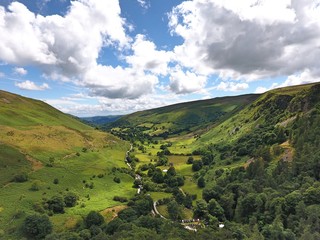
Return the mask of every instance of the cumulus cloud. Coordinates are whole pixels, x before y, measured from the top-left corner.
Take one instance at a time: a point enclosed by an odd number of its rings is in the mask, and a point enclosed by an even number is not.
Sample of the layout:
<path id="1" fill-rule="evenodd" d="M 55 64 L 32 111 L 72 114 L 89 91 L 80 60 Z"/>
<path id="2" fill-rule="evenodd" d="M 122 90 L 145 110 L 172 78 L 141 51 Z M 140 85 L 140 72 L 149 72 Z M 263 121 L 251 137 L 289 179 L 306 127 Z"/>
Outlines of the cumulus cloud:
<path id="1" fill-rule="evenodd" d="M 136 99 L 113 99 L 101 97 L 98 98 L 98 103 L 92 105 L 83 103 L 83 100 L 93 97 L 83 95 L 79 97 L 80 96 L 71 96 L 67 98 L 59 99 L 48 99 L 44 101 L 64 112 L 79 116 L 106 115 L 126 114 L 134 111 L 138 111 L 160 107 L 176 103 L 180 100 L 176 96 L 172 94 L 163 95 L 151 94 L 147 94 L 149 95 L 142 96 Z"/>
<path id="2" fill-rule="evenodd" d="M 16 86 L 23 90 L 31 90 L 40 91 L 44 90 L 49 89 L 49 85 L 45 83 L 41 84 L 43 85 L 38 85 L 31 81 L 27 80 L 26 81 L 14 84 L 16 85 L 14 86 Z"/>
<path id="3" fill-rule="evenodd" d="M 86 72 L 84 79 L 84 85 L 91 89 L 91 95 L 107 97 L 112 98 L 125 98 L 132 99 L 137 98 L 145 94 L 153 92 L 155 87 L 158 82 L 158 78 L 153 75 L 146 74 L 142 71 L 138 71 L 135 69 L 128 68 L 124 68 L 119 66 L 114 68 L 110 66 L 96 65 Z"/>
<path id="4" fill-rule="evenodd" d="M 136 40 L 132 50 L 137 53 L 136 62 L 131 59 L 132 68 L 106 66 L 98 64 L 97 59 L 102 48 L 106 46 L 121 49 L 130 47 L 132 39 L 126 35 L 125 21 L 120 15 L 121 11 L 118 0 L 103 1 L 99 0 L 80 0 L 71 2 L 71 6 L 65 16 L 54 15 L 48 16 L 36 15 L 27 9 L 22 3 L 14 2 L 9 5 L 7 11 L 4 7 L 0 7 L 0 59 L 11 64 L 22 65 L 34 65 L 40 67 L 48 78 L 65 81 L 71 81 L 76 84 L 91 89 L 91 94 L 116 98 L 135 98 L 152 91 L 157 82 L 157 78 L 139 69 L 139 64 L 144 65 L 148 71 L 161 73 L 165 71 L 165 67 L 160 66 L 160 70 L 155 70 L 157 63 L 150 58 L 148 62 L 140 63 L 139 44 L 153 48 L 157 52 L 151 42 L 144 41 L 140 36 Z M 164 53 L 160 52 L 157 56 L 161 57 Z"/>
<path id="5" fill-rule="evenodd" d="M 17 74 L 23 76 L 27 74 L 28 73 L 27 70 L 21 67 L 15 67 L 13 70 L 15 74 Z"/>
<path id="6" fill-rule="evenodd" d="M 177 59 L 182 65 L 193 68 L 196 72 L 207 74 L 216 74 L 226 79 L 241 79 L 252 80 L 283 75 L 293 75 L 306 69 L 319 76 L 320 63 L 317 59 L 320 54 L 320 8 L 319 1 L 293 0 L 278 1 L 274 0 L 246 0 L 242 1 L 234 0 L 227 1 L 217 0 L 195 0 L 191 1 L 185 1 L 173 9 L 169 16 L 171 33 L 182 37 L 185 42 L 174 49 Z"/>
<path id="7" fill-rule="evenodd" d="M 149 71 L 157 75 L 167 75 L 168 71 L 168 64 L 173 58 L 173 53 L 169 51 L 159 50 L 156 49 L 156 45 L 152 41 L 146 40 L 146 37 L 144 35 L 138 34 L 135 39 L 135 41 L 132 46 L 133 55 L 126 57 L 126 61 L 135 69 L 140 70 L 144 70 Z"/>
<path id="8" fill-rule="evenodd" d="M 235 92 L 244 90 L 248 88 L 250 86 L 246 83 L 242 83 L 230 82 L 222 82 L 216 87 L 214 87 L 218 90 L 229 91 Z"/>
<path id="9" fill-rule="evenodd" d="M 202 91 L 203 90 L 205 86 L 207 81 L 207 77 L 203 75 L 198 75 L 195 73 L 188 70 L 184 72 L 179 66 L 170 71 L 170 90 L 178 94 L 184 94 Z"/>
<path id="10" fill-rule="evenodd" d="M 308 69 L 305 70 L 296 74 L 288 76 L 286 80 L 281 84 L 278 86 L 276 87 L 283 87 L 297 85 L 305 84 L 310 83 L 319 82 L 320 80 L 320 75 L 315 75 Z"/>

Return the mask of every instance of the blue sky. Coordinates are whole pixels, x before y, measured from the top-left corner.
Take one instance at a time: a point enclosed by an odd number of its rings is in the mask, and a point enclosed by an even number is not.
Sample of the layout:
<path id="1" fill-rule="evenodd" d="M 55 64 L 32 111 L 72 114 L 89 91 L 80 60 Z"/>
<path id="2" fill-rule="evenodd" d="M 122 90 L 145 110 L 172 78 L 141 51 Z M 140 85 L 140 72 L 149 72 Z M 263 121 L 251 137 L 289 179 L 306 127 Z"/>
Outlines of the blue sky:
<path id="1" fill-rule="evenodd" d="M 18 1 L 2 0 L 0 4 L 0 89 L 42 100 L 65 112 L 79 116 L 123 114 L 162 106 L 179 102 L 249 93 L 260 93 L 273 88 L 320 81 L 320 64 L 318 60 L 320 55 L 320 0 L 309 1 L 301 0 L 242 0 L 188 0 L 74 0 L 22 0 Z"/>

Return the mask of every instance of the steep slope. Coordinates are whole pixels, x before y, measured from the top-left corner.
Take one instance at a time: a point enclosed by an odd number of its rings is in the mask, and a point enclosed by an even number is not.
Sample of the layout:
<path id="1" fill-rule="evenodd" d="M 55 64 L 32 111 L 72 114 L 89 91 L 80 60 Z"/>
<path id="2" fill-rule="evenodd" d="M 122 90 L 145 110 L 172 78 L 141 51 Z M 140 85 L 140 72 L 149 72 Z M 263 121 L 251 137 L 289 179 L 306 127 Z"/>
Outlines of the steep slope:
<path id="1" fill-rule="evenodd" d="M 170 136 L 178 134 L 186 134 L 219 122 L 238 112 L 245 106 L 255 100 L 260 95 L 249 94 L 251 95 L 247 95 L 232 97 L 225 97 L 182 103 L 164 107 L 134 113 L 123 117 L 108 126 L 109 129 L 119 127 L 123 129 L 127 127 L 139 127 L 146 133 L 153 136 L 159 135 L 160 136 Z"/>
<path id="2" fill-rule="evenodd" d="M 219 125 L 214 127 L 204 134 L 195 143 L 194 147 L 199 147 L 204 144 L 228 144 L 236 141 L 246 134 L 249 134 L 255 131 L 257 132 L 262 128 L 267 126 L 273 128 L 284 127 L 294 120 L 299 114 L 305 114 L 313 108 L 319 101 L 320 91 L 319 92 L 320 84 L 306 84 L 308 85 L 303 85 L 277 89 L 267 92 L 262 95 L 255 101 L 247 106 L 241 111 Z"/>
<path id="3" fill-rule="evenodd" d="M 68 115 L 64 114 L 51 106 L 41 101 L 37 100 L 29 99 L 21 96 L 6 92 L 0 90 L 0 125 L 10 126 L 19 128 L 24 127 L 41 125 L 50 126 L 63 126 L 78 130 L 87 130 L 91 128 L 80 122 Z"/>
<path id="4" fill-rule="evenodd" d="M 127 169 L 124 159 L 125 153 L 129 148 L 129 144 L 117 138 L 110 134 L 98 131 L 68 115 L 64 114 L 45 103 L 6 92 L 0 90 L 0 238 L 11 239 L 21 239 L 20 225 L 27 214 L 36 212 L 49 214 L 55 230 L 63 230 L 74 227 L 81 218 L 91 210 L 101 211 L 105 209 L 120 204 L 112 199 L 115 195 L 129 197 L 134 194 L 135 190 L 131 188 L 133 178 L 124 172 L 116 170 L 122 168 Z M 63 198 L 69 192 L 75 193 L 78 199 L 78 204 L 71 208 L 65 208 L 65 213 L 57 215 L 48 208 L 47 201 L 57 195 Z M 121 179 L 120 183 L 113 182 L 114 177 Z"/>
<path id="5" fill-rule="evenodd" d="M 129 157 L 142 177 L 144 190 L 157 202 L 156 206 L 160 214 L 176 222 L 193 217 L 200 219 L 199 224 L 192 222 L 191 227 L 196 228 L 198 238 L 229 239 L 319 239 L 320 220 L 320 184 L 320 83 L 311 84 L 277 89 L 267 92 L 245 106 L 239 111 L 233 112 L 207 126 L 205 131 L 187 132 L 178 136 L 169 135 L 165 138 L 140 132 L 148 128 L 140 123 L 140 117 L 144 112 L 137 114 L 139 118 L 132 120 L 133 131 L 130 127 L 130 122 L 112 130 L 117 133 L 122 131 L 127 133 L 126 137 L 133 142 L 134 149 Z M 123 213 L 115 221 L 125 220 L 127 215 Z M 141 226 L 139 220 L 131 220 L 130 224 Z M 188 235 L 180 239 L 191 239 Z M 220 229 L 220 223 L 224 223 L 224 227 Z M 126 222 L 118 228 L 125 227 Z M 115 236 L 122 233 L 120 229 Z M 162 112 L 162 117 L 167 114 Z"/>

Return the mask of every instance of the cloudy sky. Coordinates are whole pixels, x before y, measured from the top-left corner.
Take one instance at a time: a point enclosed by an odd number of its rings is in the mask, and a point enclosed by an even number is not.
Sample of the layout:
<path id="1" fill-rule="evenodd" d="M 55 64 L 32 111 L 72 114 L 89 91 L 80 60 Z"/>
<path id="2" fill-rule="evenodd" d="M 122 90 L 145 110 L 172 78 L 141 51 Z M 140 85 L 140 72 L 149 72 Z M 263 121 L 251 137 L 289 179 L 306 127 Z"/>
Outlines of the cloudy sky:
<path id="1" fill-rule="evenodd" d="M 23 0 L 17 1 L 0 0 L 0 89 L 43 100 L 65 112 L 80 116 L 123 114 L 184 101 L 250 93 L 260 93 L 272 88 L 320 81 L 320 0 L 191 0 L 187 1 L 177 0 Z"/>

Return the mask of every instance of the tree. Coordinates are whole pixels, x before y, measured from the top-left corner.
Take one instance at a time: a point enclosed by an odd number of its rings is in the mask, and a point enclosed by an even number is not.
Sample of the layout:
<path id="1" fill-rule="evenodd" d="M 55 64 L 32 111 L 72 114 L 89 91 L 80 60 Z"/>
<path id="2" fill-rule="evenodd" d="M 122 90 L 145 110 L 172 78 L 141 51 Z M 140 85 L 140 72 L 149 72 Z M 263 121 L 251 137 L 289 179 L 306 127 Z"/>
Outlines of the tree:
<path id="1" fill-rule="evenodd" d="M 48 216 L 44 215 L 41 215 L 36 214 L 28 216 L 27 216 L 24 222 L 23 228 L 26 234 L 30 237 L 35 239 L 39 239 L 44 238 L 44 237 L 52 232 L 52 225 L 50 221 Z"/>
<path id="2" fill-rule="evenodd" d="M 85 223 L 87 227 L 88 228 L 89 228 L 93 225 L 100 226 L 103 222 L 104 224 L 104 219 L 102 215 L 98 212 L 94 211 L 92 211 L 86 216 L 85 221 Z"/>
<path id="3" fill-rule="evenodd" d="M 192 169 L 194 171 L 198 171 L 202 168 L 203 164 L 201 160 L 195 160 L 194 162 L 193 160 Z"/>
<path id="4" fill-rule="evenodd" d="M 53 211 L 55 213 L 64 213 L 64 208 L 65 204 L 63 198 L 60 196 L 53 196 L 52 198 L 47 201 L 48 209 Z"/>
<path id="5" fill-rule="evenodd" d="M 18 182 L 19 183 L 28 181 L 28 177 L 27 173 L 23 172 L 25 173 L 21 173 L 14 176 L 13 180 L 14 182 Z"/>
<path id="6" fill-rule="evenodd" d="M 73 192 L 69 192 L 64 196 L 64 200 L 66 207 L 74 207 L 76 204 L 79 197 L 74 193 Z"/>
<path id="7" fill-rule="evenodd" d="M 156 183 L 163 183 L 164 179 L 161 169 L 157 168 L 156 168 L 154 172 L 152 177 L 152 181 Z"/>
<path id="8" fill-rule="evenodd" d="M 208 212 L 213 216 L 217 217 L 220 221 L 224 220 L 225 216 L 224 218 L 224 210 L 220 205 L 215 199 L 211 199 L 208 204 Z"/>
<path id="9" fill-rule="evenodd" d="M 171 219 L 174 220 L 181 220 L 182 218 L 182 210 L 180 205 L 174 200 L 173 200 L 171 201 L 167 204 L 167 206 L 168 212 Z"/>
<path id="10" fill-rule="evenodd" d="M 186 164 L 187 163 L 188 164 L 192 164 L 194 160 L 194 159 L 191 155 L 187 160 Z"/>
<path id="11" fill-rule="evenodd" d="M 207 204 L 205 200 L 201 199 L 196 201 L 196 206 L 194 212 L 195 217 L 206 217 L 208 212 L 207 209 Z"/>
<path id="12" fill-rule="evenodd" d="M 205 186 L 205 181 L 203 177 L 204 176 L 202 176 L 198 179 L 197 184 L 199 188 L 204 188 Z"/>

